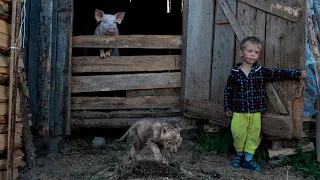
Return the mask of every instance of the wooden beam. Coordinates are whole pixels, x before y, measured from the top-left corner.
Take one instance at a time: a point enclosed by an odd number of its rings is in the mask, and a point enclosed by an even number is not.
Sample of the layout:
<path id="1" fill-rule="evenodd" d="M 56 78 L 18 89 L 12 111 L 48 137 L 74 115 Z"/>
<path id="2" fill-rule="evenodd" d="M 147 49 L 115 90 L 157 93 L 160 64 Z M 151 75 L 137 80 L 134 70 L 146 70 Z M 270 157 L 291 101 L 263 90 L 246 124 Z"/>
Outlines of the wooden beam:
<path id="1" fill-rule="evenodd" d="M 231 9 L 226 1 L 227 0 L 218 0 L 219 3 L 224 12 L 224 13 L 233 29 L 236 35 L 240 42 L 241 41 L 246 37 L 246 36 L 240 25 Z"/>
<path id="2" fill-rule="evenodd" d="M 7 149 L 7 176 L 8 180 L 12 180 L 14 175 L 13 168 L 14 170 L 13 163 L 13 157 L 15 146 L 16 139 L 20 139 L 20 135 L 15 133 L 16 114 L 17 108 L 16 102 L 17 94 L 17 79 L 19 59 L 21 55 L 21 50 L 19 38 L 19 31 L 21 24 L 21 0 L 17 0 L 12 2 L 12 13 L 10 37 L 10 46 L 15 48 L 10 48 L 10 70 L 9 89 L 9 93 L 8 122 L 8 126 L 7 143 L 6 141 Z"/>
<path id="3" fill-rule="evenodd" d="M 249 5 L 266 12 L 280 17 L 291 21 L 296 22 L 300 19 L 301 9 L 293 6 L 290 6 L 286 4 L 280 2 L 276 2 L 275 0 L 270 1 L 260 0 L 240 0 L 238 1 Z"/>
<path id="4" fill-rule="evenodd" d="M 315 119 L 316 125 L 316 149 L 317 161 L 320 162 L 320 113 L 318 112 L 316 115 Z M 320 107 L 320 99 L 318 99 L 316 103 L 316 109 L 318 109 L 319 112 Z"/>
<path id="5" fill-rule="evenodd" d="M 122 35 L 112 36 L 92 35 L 83 35 L 79 36 L 74 36 L 72 44 L 74 48 L 136 48 L 157 49 L 181 49 L 182 44 L 181 35 Z"/>
<path id="6" fill-rule="evenodd" d="M 298 153 L 297 148 L 286 148 L 284 149 L 274 150 L 268 149 L 269 158 L 278 157 L 276 156 L 281 157 L 293 155 Z M 309 142 L 308 144 L 304 145 L 301 146 L 302 150 L 302 152 L 307 153 L 305 152 L 310 152 L 314 150 L 315 150 L 313 142 Z"/>
<path id="7" fill-rule="evenodd" d="M 136 122 L 142 119 L 158 120 L 159 121 L 169 123 L 178 123 L 182 121 L 181 118 L 182 117 L 147 117 L 143 118 L 120 118 L 100 119 L 71 119 L 71 124 L 73 129 L 82 128 L 126 128 L 130 126 Z"/>
<path id="8" fill-rule="evenodd" d="M 185 63 L 185 68 L 183 76 L 184 80 L 184 88 L 182 88 L 184 96 L 184 98 L 196 99 L 201 100 L 206 100 L 210 98 L 210 83 L 211 75 L 212 53 L 213 42 L 212 41 L 213 37 L 214 21 L 214 13 L 215 1 L 211 0 L 191 0 L 184 2 L 187 6 L 188 14 L 184 14 L 184 23 L 188 28 L 184 27 L 184 59 L 181 63 Z"/>
<path id="9" fill-rule="evenodd" d="M 188 24 L 189 6 L 189 0 L 183 0 L 182 3 L 182 40 L 181 59 L 181 86 L 180 91 L 181 101 L 183 101 L 185 97 L 186 83 L 186 73 L 187 49 L 188 41 L 187 43 L 188 35 Z M 183 103 L 181 103 L 181 113 L 183 110 Z M 184 116 L 183 112 L 182 114 L 182 118 Z"/>
<path id="10" fill-rule="evenodd" d="M 165 108 L 175 108 L 175 109 L 180 107 L 180 96 L 146 96 L 144 97 L 133 97 L 129 98 L 123 97 L 72 97 L 71 102 L 71 110 L 92 110 L 113 109 L 142 109 Z"/>
<path id="11" fill-rule="evenodd" d="M 219 24 L 215 25 L 213 44 L 213 49 L 211 75 L 210 100 L 214 100 L 217 103 L 224 103 L 224 98 L 223 94 L 225 86 L 225 82 L 227 82 L 228 76 L 230 72 L 234 65 L 235 46 L 236 38 L 233 30 L 230 24 Z M 219 4 L 217 4 L 215 11 L 215 19 L 217 23 L 217 19 L 228 21 L 228 20 Z M 234 0 L 228 0 L 232 12 L 237 12 L 237 2 Z"/>
<path id="12" fill-rule="evenodd" d="M 201 101 L 186 99 L 184 103 L 185 103 L 185 113 L 188 114 L 193 115 L 193 117 L 197 117 L 201 119 L 209 120 L 218 124 L 226 125 L 230 126 L 231 121 L 230 117 L 226 116 L 223 106 L 209 101 Z M 277 115 L 279 114 L 264 113 L 262 116 L 262 128 L 261 132 L 268 135 L 271 135 L 283 138 L 292 139 L 292 128 L 293 130 L 292 118 L 289 116 Z"/>
<path id="13" fill-rule="evenodd" d="M 111 56 L 107 58 L 101 60 L 99 56 L 84 56 L 72 57 L 72 73 L 96 72 L 123 72 L 152 71 L 175 70 L 179 70 L 181 69 L 180 65 L 181 63 L 180 59 L 180 55 L 162 55 L 158 56 Z"/>
<path id="14" fill-rule="evenodd" d="M 105 91 L 125 90 L 142 89 L 166 88 L 175 88 L 181 86 L 181 72 L 175 72 L 173 73 L 157 73 L 135 74 L 109 75 L 85 76 L 73 76 L 71 82 L 72 80 L 72 93 L 86 92 Z"/>
<path id="15" fill-rule="evenodd" d="M 159 111 L 141 110 L 137 110 L 133 111 L 129 110 L 127 111 L 123 110 L 119 111 L 104 112 L 96 111 L 82 111 L 84 110 L 76 111 L 72 111 L 71 114 L 71 118 L 74 119 L 99 119 L 118 118 L 134 118 L 153 117 L 164 117 L 181 116 L 181 110 L 179 109 L 171 109 L 167 110 Z"/>
<path id="16" fill-rule="evenodd" d="M 272 104 L 276 112 L 280 114 L 289 114 L 282 102 L 279 96 L 271 83 L 267 83 L 266 86 L 266 93 Z"/>

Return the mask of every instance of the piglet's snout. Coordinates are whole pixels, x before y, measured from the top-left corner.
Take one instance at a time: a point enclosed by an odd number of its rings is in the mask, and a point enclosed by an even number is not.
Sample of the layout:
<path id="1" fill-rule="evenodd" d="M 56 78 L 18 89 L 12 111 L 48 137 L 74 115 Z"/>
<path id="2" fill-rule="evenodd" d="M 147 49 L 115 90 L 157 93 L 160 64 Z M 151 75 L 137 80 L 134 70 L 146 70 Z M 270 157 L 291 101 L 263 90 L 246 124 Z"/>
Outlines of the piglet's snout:
<path id="1" fill-rule="evenodd" d="M 116 32 L 116 28 L 111 27 L 107 30 L 109 31 L 107 32 L 114 33 Z"/>

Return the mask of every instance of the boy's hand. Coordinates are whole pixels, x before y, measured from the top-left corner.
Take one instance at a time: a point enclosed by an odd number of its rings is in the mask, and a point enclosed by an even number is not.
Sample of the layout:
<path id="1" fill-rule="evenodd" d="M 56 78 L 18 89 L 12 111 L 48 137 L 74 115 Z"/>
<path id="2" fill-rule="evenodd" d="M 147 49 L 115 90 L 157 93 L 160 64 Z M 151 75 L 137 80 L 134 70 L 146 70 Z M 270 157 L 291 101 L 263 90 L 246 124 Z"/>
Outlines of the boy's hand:
<path id="1" fill-rule="evenodd" d="M 232 111 L 230 110 L 226 112 L 227 117 L 228 116 L 232 116 Z"/>
<path id="2" fill-rule="evenodd" d="M 304 69 L 301 73 L 301 78 L 304 79 L 307 77 L 306 71 Z"/>

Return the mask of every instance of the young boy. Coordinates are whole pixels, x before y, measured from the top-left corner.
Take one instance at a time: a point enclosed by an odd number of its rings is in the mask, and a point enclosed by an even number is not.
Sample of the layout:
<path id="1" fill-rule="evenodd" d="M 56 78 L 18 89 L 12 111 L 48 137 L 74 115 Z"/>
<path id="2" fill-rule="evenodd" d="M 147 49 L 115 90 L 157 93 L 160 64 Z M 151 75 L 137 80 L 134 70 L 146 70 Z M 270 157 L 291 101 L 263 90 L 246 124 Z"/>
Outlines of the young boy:
<path id="1" fill-rule="evenodd" d="M 232 135 L 234 140 L 233 144 L 237 153 L 233 162 L 232 163 L 233 167 L 238 167 L 242 165 L 246 168 L 251 170 L 260 171 L 260 166 L 253 160 L 253 156 L 259 144 L 259 139 L 261 128 L 261 113 L 266 111 L 265 90 L 265 84 L 269 81 L 289 79 L 294 79 L 298 80 L 301 78 L 306 78 L 306 72 L 298 69 L 291 69 L 269 68 L 256 64 L 259 58 L 262 45 L 261 41 L 256 37 L 251 36 L 243 39 L 240 44 L 240 54 L 242 57 L 243 61 L 234 67 L 228 77 L 224 92 L 224 108 L 227 115 L 232 116 L 231 129 Z"/>

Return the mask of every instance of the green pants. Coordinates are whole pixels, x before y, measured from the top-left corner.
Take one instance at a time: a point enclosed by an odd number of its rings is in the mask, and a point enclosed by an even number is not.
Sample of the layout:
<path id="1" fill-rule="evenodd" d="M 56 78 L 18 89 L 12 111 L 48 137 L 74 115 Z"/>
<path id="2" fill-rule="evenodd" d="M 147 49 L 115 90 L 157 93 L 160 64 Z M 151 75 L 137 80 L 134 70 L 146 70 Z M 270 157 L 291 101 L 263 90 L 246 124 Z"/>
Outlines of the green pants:
<path id="1" fill-rule="evenodd" d="M 233 113 L 232 118 L 231 126 L 231 130 L 234 141 L 233 145 L 234 145 L 236 151 L 239 152 L 247 152 L 253 154 L 254 154 L 259 145 L 259 140 L 261 128 L 261 114 L 262 113 L 259 112 L 255 113 Z"/>

